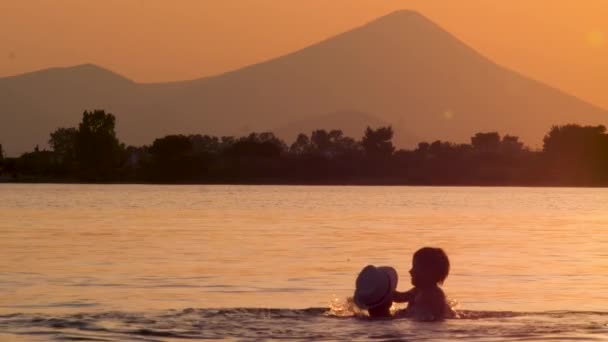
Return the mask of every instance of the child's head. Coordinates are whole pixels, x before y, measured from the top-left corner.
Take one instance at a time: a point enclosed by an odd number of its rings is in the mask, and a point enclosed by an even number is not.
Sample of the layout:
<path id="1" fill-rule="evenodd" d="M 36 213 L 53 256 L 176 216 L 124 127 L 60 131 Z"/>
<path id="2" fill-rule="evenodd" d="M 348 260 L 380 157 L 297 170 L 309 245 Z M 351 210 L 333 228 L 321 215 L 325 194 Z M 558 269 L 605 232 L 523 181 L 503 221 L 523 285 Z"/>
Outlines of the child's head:
<path id="1" fill-rule="evenodd" d="M 412 285 L 419 287 L 436 286 L 434 285 L 443 284 L 449 273 L 450 264 L 446 253 L 440 248 L 424 247 L 414 253 L 412 263 L 412 268 L 410 271 Z"/>
<path id="2" fill-rule="evenodd" d="M 390 308 L 392 304 L 393 293 L 396 288 L 398 280 L 397 273 L 394 268 L 385 266 L 383 267 L 377 267 L 372 265 L 368 265 L 360 272 L 356 280 L 356 287 L 353 299 L 355 303 L 359 308 L 367 310 L 371 317 L 377 317 L 390 315 Z"/>

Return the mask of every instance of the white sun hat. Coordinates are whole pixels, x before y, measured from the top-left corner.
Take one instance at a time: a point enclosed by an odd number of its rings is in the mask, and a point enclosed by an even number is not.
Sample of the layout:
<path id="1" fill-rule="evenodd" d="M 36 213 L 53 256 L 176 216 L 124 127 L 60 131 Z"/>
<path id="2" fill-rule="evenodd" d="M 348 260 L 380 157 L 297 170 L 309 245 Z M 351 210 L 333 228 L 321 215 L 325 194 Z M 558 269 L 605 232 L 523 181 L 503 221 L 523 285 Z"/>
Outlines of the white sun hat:
<path id="1" fill-rule="evenodd" d="M 354 301 L 357 306 L 362 309 L 372 309 L 386 304 L 392 300 L 392 295 L 397 286 L 398 278 L 397 272 L 394 268 L 387 266 L 376 267 L 372 265 L 368 265 L 360 272 L 356 280 L 356 287 L 354 295 Z"/>

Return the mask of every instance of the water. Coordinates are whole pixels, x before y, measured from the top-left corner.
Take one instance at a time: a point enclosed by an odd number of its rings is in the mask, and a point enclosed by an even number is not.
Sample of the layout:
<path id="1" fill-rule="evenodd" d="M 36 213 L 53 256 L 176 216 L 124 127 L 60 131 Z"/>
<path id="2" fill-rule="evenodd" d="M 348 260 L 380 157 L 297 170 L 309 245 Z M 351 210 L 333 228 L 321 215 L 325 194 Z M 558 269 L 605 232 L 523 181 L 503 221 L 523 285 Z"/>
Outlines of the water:
<path id="1" fill-rule="evenodd" d="M 608 340 L 608 189 L 424 187 L 181 186 L 117 185 L 10 185 L 0 185 L 0 341 L 95 340 L 171 341 L 189 339 L 255 340 L 263 339 L 346 340 L 440 340 L 445 341 Z M 438 323 L 420 323 L 404 319 L 373 321 L 352 312 L 346 300 L 352 293 L 356 274 L 365 264 L 394 265 L 401 276 L 398 288 L 406 291 L 412 252 L 424 245 L 442 246 L 451 258 L 452 270 L 444 288 L 449 297 L 458 302 L 460 318 Z"/>

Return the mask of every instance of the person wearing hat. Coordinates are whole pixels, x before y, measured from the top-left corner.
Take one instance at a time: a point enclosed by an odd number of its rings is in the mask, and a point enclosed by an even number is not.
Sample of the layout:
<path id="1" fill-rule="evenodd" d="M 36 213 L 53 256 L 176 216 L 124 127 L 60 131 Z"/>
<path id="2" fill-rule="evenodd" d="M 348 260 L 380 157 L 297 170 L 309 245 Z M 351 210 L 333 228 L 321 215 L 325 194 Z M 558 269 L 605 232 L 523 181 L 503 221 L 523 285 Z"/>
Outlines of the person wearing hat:
<path id="1" fill-rule="evenodd" d="M 393 267 L 385 266 L 377 267 L 373 265 L 368 265 L 362 269 L 356 280 L 356 287 L 353 298 L 355 304 L 361 309 L 367 310 L 370 317 L 391 317 L 390 311 L 393 301 L 393 294 L 397 288 L 398 276 L 396 271 Z"/>

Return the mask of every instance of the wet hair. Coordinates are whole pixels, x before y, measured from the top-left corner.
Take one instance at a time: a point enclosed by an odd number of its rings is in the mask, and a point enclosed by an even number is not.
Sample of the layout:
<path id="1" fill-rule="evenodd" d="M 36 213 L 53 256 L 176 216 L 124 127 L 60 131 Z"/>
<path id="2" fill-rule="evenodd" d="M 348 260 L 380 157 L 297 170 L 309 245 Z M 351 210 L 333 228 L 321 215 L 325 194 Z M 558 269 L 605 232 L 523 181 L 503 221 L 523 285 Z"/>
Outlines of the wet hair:
<path id="1" fill-rule="evenodd" d="M 419 263 L 421 267 L 428 270 L 434 281 L 439 284 L 443 284 L 449 273 L 450 265 L 449 260 L 445 252 L 440 248 L 428 247 L 424 247 L 415 252 L 413 258 L 414 262 Z"/>

